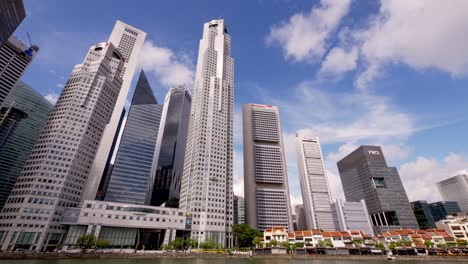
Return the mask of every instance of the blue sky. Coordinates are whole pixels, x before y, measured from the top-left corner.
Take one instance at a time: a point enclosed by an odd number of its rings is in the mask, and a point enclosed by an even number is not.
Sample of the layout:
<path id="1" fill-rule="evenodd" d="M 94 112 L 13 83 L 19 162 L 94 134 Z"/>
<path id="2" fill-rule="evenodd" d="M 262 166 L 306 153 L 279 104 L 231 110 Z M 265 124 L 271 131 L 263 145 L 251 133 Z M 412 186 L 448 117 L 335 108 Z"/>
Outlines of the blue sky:
<path id="1" fill-rule="evenodd" d="M 410 199 L 426 199 L 432 201 L 440 199 L 434 182 L 468 169 L 468 124 L 467 111 L 468 87 L 468 1 L 359 1 L 337 0 L 307 1 L 116 1 L 106 0 L 98 1 L 24 0 L 27 16 L 15 34 L 26 42 L 29 31 L 33 42 L 40 46 L 40 51 L 22 79 L 52 101 L 57 97 L 74 65 L 81 62 L 89 46 L 107 39 L 115 21 L 119 19 L 148 33 L 142 53 L 140 67 L 145 69 L 159 100 L 163 98 L 171 84 L 186 83 L 191 87 L 203 23 L 212 19 L 225 18 L 232 41 L 232 55 L 235 60 L 235 193 L 243 194 L 241 105 L 245 103 L 275 104 L 280 107 L 292 200 L 296 204 L 301 200 L 296 161 L 294 135 L 297 130 L 306 135 L 320 136 L 333 198 L 343 197 L 335 162 L 362 144 L 381 144 L 390 166 L 396 166 L 399 170 Z"/>

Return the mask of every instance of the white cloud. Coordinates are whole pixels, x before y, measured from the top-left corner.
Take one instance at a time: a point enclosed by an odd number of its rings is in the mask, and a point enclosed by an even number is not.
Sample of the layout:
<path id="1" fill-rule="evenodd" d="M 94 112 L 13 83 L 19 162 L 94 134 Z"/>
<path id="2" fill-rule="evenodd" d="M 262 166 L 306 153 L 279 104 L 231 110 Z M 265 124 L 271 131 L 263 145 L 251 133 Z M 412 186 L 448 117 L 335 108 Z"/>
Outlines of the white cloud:
<path id="1" fill-rule="evenodd" d="M 52 104 L 53 104 L 54 106 L 57 101 L 59 97 L 59 95 L 57 93 L 53 92 L 48 94 L 47 95 L 43 97 Z"/>
<path id="2" fill-rule="evenodd" d="M 342 48 L 336 47 L 331 50 L 328 54 L 324 61 L 322 63 L 320 71 L 319 69 L 319 74 L 339 75 L 355 69 L 357 65 L 358 55 L 358 48 L 353 48 L 349 51 L 347 51 Z"/>
<path id="3" fill-rule="evenodd" d="M 442 159 L 438 159 L 433 157 L 417 157 L 415 161 L 406 163 L 400 166 L 399 172 L 408 195 L 410 201 L 419 200 L 427 200 L 431 202 L 442 200 L 435 183 L 463 172 L 467 172 L 468 168 L 468 156 L 463 153 L 450 153 Z"/>
<path id="4" fill-rule="evenodd" d="M 58 88 L 64 88 L 64 84 L 62 83 L 57 83 L 56 86 Z"/>
<path id="5" fill-rule="evenodd" d="M 382 70 L 381 66 L 386 63 L 402 63 L 419 70 L 431 68 L 446 72 L 454 76 L 468 75 L 468 18 L 468 1 L 460 0 L 448 1 L 431 1 L 415 0 L 411 1 L 401 0 L 382 0 L 379 14 L 372 18 L 368 28 L 354 33 L 357 40 L 361 42 L 361 53 L 367 65 L 366 69 L 356 80 L 357 88 L 365 89 L 369 84 Z"/>
<path id="6" fill-rule="evenodd" d="M 244 197 L 244 181 L 243 158 L 242 151 L 236 151 L 235 149 L 234 153 L 234 157 L 233 180 L 233 190 L 235 195 L 238 195 Z"/>
<path id="7" fill-rule="evenodd" d="M 162 84 L 167 86 L 181 84 L 185 84 L 192 85 L 194 77 L 193 67 L 185 55 L 176 56 L 171 49 L 164 47 L 160 47 L 156 45 L 151 41 L 146 41 L 143 46 L 140 55 L 139 65 L 147 72 L 153 72 L 158 79 Z"/>
<path id="8" fill-rule="evenodd" d="M 293 15 L 288 21 L 276 26 L 273 26 L 267 39 L 267 43 L 272 44 L 279 44 L 283 49 L 286 58 L 292 58 L 297 61 L 309 61 L 323 56 L 327 48 L 326 42 L 330 35 L 338 26 L 341 20 L 349 11 L 351 0 L 322 0 L 319 6 L 313 7 L 310 12 L 305 14 L 301 13 Z"/>

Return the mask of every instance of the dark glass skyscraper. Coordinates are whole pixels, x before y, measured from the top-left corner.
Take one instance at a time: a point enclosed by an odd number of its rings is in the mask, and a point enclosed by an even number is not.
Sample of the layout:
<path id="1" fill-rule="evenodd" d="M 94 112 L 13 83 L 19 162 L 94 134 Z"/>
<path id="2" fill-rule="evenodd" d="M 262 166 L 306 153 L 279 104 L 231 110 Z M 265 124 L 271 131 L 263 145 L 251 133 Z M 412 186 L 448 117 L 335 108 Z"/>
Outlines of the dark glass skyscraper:
<path id="1" fill-rule="evenodd" d="M 184 159 L 191 105 L 191 96 L 186 86 L 177 86 L 170 89 L 165 98 L 160 130 L 160 136 L 158 140 L 156 153 L 157 161 L 157 165 L 153 190 L 151 204 L 158 206 L 164 203 L 166 207 L 171 207 L 178 208 L 180 194 L 181 178 L 183 174 Z"/>
<path id="2" fill-rule="evenodd" d="M 441 220 L 445 219 L 450 215 L 454 215 L 461 212 L 461 209 L 456 201 L 439 201 L 439 202 L 435 202 L 430 204 L 429 205 L 434 221 L 437 222 Z"/>
<path id="3" fill-rule="evenodd" d="M 23 2 L 23 0 L 2 0 L 0 3 L 0 48 L 4 44 L 13 33 L 22 21 L 25 18 L 26 14 Z"/>
<path id="4" fill-rule="evenodd" d="M 105 201 L 118 202 L 136 204 L 149 204 L 154 180 L 152 173 L 153 169 L 153 161 L 155 157 L 156 144 L 163 106 L 158 104 L 153 92 L 143 71 L 141 71 L 132 100 L 130 108 L 112 172 L 105 196 Z"/>
<path id="5" fill-rule="evenodd" d="M 411 202 L 411 205 L 419 226 L 422 229 L 432 228 L 436 228 L 436 225 L 432 214 L 431 209 L 427 201 L 421 200 L 417 201 Z"/>
<path id="6" fill-rule="evenodd" d="M 18 125 L 21 120 L 27 117 L 26 113 L 15 107 L 15 103 L 13 102 L 9 105 L 0 108 L 0 152 L 4 146 L 13 135 Z"/>
<path id="7" fill-rule="evenodd" d="M 376 234 L 380 234 L 388 230 L 404 228 L 418 228 L 418 224 L 415 217 L 399 175 L 396 168 L 387 166 L 382 150 L 379 146 L 361 146 L 338 162 L 338 168 L 346 200 L 349 202 L 358 202 L 364 198 Z"/>
<path id="8" fill-rule="evenodd" d="M 27 114 L 27 118 L 20 121 L 15 131 L 4 146 L 0 153 L 0 209 L 2 208 L 16 181 L 35 143 L 43 128 L 52 109 L 52 105 L 45 99 L 30 87 L 23 82 L 19 81 L 11 91 L 9 95 L 5 100 L 3 105 L 11 105 L 12 102 L 15 102 L 15 108 L 20 110 Z"/>

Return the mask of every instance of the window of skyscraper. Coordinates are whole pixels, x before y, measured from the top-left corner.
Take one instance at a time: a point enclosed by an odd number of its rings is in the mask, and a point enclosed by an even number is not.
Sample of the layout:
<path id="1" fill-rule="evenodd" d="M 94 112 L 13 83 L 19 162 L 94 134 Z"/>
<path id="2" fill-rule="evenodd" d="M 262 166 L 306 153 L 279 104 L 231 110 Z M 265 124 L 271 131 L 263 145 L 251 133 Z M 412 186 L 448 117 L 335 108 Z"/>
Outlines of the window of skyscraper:
<path id="1" fill-rule="evenodd" d="M 386 187 L 385 183 L 384 178 L 372 178 L 372 181 L 375 188 L 386 188 Z"/>

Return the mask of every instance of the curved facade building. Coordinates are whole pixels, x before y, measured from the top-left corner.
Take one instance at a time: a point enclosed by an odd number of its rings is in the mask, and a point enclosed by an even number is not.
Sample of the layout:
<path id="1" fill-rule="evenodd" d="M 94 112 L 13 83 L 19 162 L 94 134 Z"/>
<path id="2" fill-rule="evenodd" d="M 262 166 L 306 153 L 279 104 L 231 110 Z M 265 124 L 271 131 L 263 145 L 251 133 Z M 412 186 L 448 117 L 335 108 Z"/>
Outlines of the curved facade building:
<path id="1" fill-rule="evenodd" d="M 152 185 L 154 181 L 152 169 L 162 111 L 163 106 L 158 104 L 153 92 L 143 71 L 141 71 L 132 100 L 131 105 L 114 164 L 105 196 L 106 201 L 145 205 L 150 203 L 152 189 Z"/>

